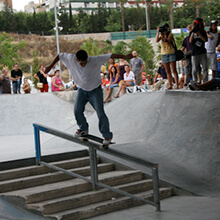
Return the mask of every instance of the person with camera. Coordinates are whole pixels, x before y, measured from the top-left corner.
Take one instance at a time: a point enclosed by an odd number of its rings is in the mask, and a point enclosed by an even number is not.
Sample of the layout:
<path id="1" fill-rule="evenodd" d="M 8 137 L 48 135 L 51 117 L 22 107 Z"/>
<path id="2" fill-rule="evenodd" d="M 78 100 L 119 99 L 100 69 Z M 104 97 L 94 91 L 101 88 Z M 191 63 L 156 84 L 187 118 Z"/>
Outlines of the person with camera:
<path id="1" fill-rule="evenodd" d="M 209 68 L 209 63 L 211 64 L 212 76 L 212 78 L 215 78 L 217 67 L 217 63 L 216 48 L 218 45 L 220 41 L 220 35 L 217 30 L 218 22 L 217 20 L 212 20 L 210 24 L 209 32 L 208 30 L 207 32 L 208 40 L 205 44 L 205 47 L 207 51 L 208 66 Z"/>
<path id="2" fill-rule="evenodd" d="M 203 73 L 203 82 L 207 82 L 208 80 L 208 72 L 207 57 L 206 53 L 205 42 L 207 42 L 208 39 L 206 31 L 204 29 L 203 19 L 199 17 L 194 20 L 192 32 L 191 30 L 190 34 L 189 41 L 192 45 L 192 72 L 193 80 L 196 81 L 198 80 L 197 75 L 199 72 L 200 65 L 202 65 Z"/>
<path id="3" fill-rule="evenodd" d="M 176 68 L 176 56 L 174 46 L 174 39 L 173 34 L 170 32 L 169 25 L 166 23 L 161 26 L 157 28 L 156 42 L 158 43 L 159 41 L 163 42 L 161 44 L 162 64 L 163 63 L 166 70 L 169 85 L 168 89 L 172 89 L 173 77 L 172 79 L 171 69 L 171 67 L 174 75 L 175 83 L 176 84 L 175 89 L 179 89 L 178 74 Z"/>

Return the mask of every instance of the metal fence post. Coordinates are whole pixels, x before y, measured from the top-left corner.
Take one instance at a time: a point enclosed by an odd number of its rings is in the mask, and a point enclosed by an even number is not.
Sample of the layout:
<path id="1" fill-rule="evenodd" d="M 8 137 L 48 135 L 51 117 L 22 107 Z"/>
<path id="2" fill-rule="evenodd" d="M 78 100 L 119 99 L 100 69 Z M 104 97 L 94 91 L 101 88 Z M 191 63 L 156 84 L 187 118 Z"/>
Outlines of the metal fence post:
<path id="1" fill-rule="evenodd" d="M 97 190 L 97 186 L 96 183 L 98 182 L 98 178 L 97 163 L 97 153 L 95 148 L 91 147 L 89 147 L 90 163 L 90 167 L 91 179 L 93 187 L 93 190 Z"/>
<path id="2" fill-rule="evenodd" d="M 154 197 L 154 202 L 156 209 L 156 211 L 161 211 L 160 204 L 160 200 L 159 187 L 159 183 L 158 168 L 158 164 L 156 167 L 152 168 L 153 185 Z"/>
<path id="3" fill-rule="evenodd" d="M 35 142 L 35 146 L 36 160 L 36 165 L 40 165 L 41 154 L 40 143 L 40 136 L 39 132 L 40 132 L 38 128 L 34 126 L 34 130 Z"/>

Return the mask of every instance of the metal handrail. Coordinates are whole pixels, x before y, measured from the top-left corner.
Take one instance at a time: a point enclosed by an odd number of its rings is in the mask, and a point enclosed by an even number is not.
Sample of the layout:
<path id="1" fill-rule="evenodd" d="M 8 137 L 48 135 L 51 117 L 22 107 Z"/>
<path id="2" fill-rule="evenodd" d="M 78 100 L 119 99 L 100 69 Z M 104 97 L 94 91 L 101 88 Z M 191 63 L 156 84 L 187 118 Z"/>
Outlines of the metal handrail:
<path id="1" fill-rule="evenodd" d="M 36 164 L 45 166 L 62 172 L 77 178 L 80 178 L 92 184 L 94 190 L 97 190 L 97 186 L 106 188 L 110 190 L 140 201 L 150 204 L 156 207 L 156 211 L 160 211 L 160 206 L 159 185 L 158 168 L 158 164 L 149 162 L 145 160 L 136 157 L 111 149 L 106 150 L 100 149 L 100 145 L 96 143 L 92 142 L 83 142 L 77 138 L 75 138 L 71 135 L 39 124 L 33 124 L 34 128 L 35 143 L 36 159 Z M 131 194 L 118 189 L 113 188 L 98 181 L 97 162 L 97 150 L 110 155 L 129 161 L 133 162 L 138 163 L 152 169 L 153 185 L 154 202 L 135 196 Z M 49 164 L 45 162 L 41 161 L 41 156 L 40 135 L 40 131 L 51 134 L 58 137 L 71 141 L 89 148 L 90 164 L 91 179 L 85 177 L 76 173 L 68 171 L 59 167 Z"/>

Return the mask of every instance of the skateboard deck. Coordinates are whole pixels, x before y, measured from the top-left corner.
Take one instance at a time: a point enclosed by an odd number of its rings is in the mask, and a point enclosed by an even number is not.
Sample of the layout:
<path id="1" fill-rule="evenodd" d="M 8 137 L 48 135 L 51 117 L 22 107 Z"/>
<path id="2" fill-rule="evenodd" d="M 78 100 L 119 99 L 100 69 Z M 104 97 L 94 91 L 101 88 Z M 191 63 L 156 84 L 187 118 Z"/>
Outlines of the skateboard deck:
<path id="1" fill-rule="evenodd" d="M 108 149 L 108 146 L 111 144 L 115 144 L 115 142 L 109 142 L 111 143 L 107 145 L 103 144 L 103 140 L 105 139 L 89 134 L 85 135 L 84 135 L 80 137 L 80 140 L 83 141 L 88 141 L 90 140 L 101 144 L 100 147 L 100 149 Z"/>

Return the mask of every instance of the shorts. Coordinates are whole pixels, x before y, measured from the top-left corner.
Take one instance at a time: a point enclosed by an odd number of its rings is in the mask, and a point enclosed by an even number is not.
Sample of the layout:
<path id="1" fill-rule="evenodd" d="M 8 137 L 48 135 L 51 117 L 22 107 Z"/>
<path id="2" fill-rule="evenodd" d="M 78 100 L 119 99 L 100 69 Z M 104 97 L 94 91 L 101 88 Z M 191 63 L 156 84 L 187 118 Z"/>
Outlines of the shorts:
<path id="1" fill-rule="evenodd" d="M 162 63 L 167 63 L 171 62 L 176 61 L 176 55 L 174 52 L 173 54 L 163 55 L 162 56 Z"/>
<path id="2" fill-rule="evenodd" d="M 128 82 L 132 85 L 130 86 L 134 86 L 135 85 L 134 82 Z"/>
<path id="3" fill-rule="evenodd" d="M 211 65 L 211 70 L 216 70 L 217 68 L 217 57 L 215 52 L 213 53 L 207 53 L 207 57 L 208 65 L 208 68 L 210 63 Z"/>
<path id="4" fill-rule="evenodd" d="M 192 75 L 192 68 L 191 55 L 189 59 L 188 57 L 186 60 L 185 73 L 187 75 Z"/>
<path id="5" fill-rule="evenodd" d="M 214 78 L 213 80 L 214 82 L 215 87 L 216 86 L 220 86 L 220 78 Z"/>
<path id="6" fill-rule="evenodd" d="M 142 84 L 142 73 L 139 73 L 135 74 L 136 85 L 137 84 Z"/>
<path id="7" fill-rule="evenodd" d="M 117 83 L 115 84 L 113 84 L 108 87 L 111 89 L 115 88 L 113 87 L 118 87 L 120 85 Z"/>

